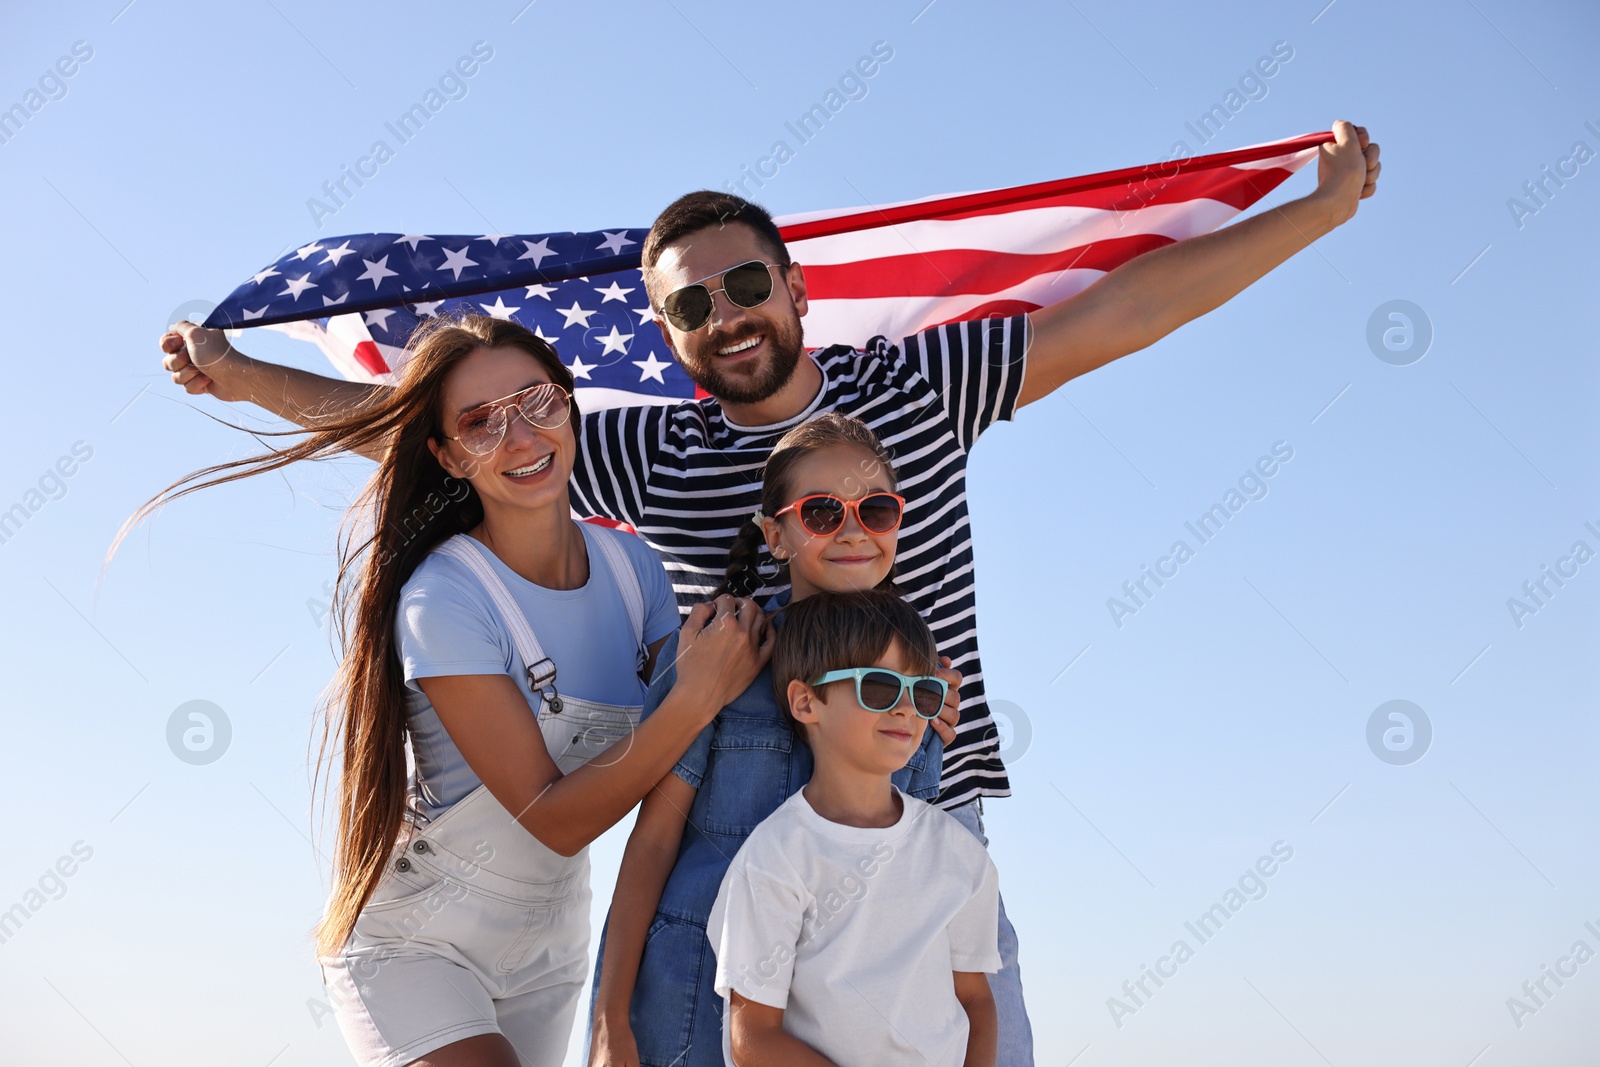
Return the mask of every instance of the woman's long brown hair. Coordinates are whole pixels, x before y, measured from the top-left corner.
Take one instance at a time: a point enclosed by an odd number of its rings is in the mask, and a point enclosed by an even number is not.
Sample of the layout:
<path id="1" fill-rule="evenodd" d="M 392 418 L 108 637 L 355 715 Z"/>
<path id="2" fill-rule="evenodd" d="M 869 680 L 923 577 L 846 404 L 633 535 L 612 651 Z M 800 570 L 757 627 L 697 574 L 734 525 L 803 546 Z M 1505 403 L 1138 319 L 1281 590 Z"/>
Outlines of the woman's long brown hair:
<path id="1" fill-rule="evenodd" d="M 404 825 L 407 799 L 405 681 L 394 636 L 400 589 L 433 547 L 483 521 L 482 503 L 468 482 L 449 476 L 429 450 L 428 440 L 440 440 L 441 398 L 445 376 L 474 350 L 509 346 L 527 351 L 570 396 L 573 378 L 549 344 L 517 323 L 485 316 L 430 321 L 412 338 L 410 355 L 393 389 L 377 389 L 358 409 L 338 417 L 320 417 L 314 430 L 284 432 L 304 438 L 287 447 L 199 470 L 174 483 L 134 513 L 116 540 L 163 504 L 201 489 L 277 470 L 299 461 L 327 459 L 348 452 L 381 453 L 380 465 L 357 499 L 341 530 L 334 610 L 343 661 L 324 703 L 323 727 L 314 787 L 337 753 L 342 753 L 333 890 L 317 935 L 321 954 L 337 954 L 377 885 Z M 576 432 L 579 411 L 573 401 L 570 418 Z"/>

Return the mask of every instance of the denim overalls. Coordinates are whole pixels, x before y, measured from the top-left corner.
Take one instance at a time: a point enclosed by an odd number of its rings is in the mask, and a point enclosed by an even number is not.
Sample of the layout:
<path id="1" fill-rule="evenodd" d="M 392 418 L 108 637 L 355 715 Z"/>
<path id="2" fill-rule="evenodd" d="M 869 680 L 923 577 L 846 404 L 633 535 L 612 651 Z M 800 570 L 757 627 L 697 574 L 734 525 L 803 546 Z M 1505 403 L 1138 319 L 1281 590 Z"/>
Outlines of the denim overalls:
<path id="1" fill-rule="evenodd" d="M 723 1000 L 714 990 L 715 958 L 706 934 L 707 919 L 730 862 L 753 829 L 810 779 L 813 766 L 811 749 L 795 736 L 775 701 L 769 665 L 695 740 L 674 772 L 698 790 L 688 815 L 678 857 L 666 883 L 647 936 L 630 1007 L 630 1021 L 642 1067 L 724 1067 L 721 1032 Z M 942 741 L 929 728 L 919 749 L 891 781 L 905 793 L 930 803 L 938 796 L 942 767 Z M 673 634 L 657 655 L 657 669 L 646 698 L 645 717 L 658 707 L 674 685 L 677 635 Z M 603 929 L 590 1003 L 590 1033 L 606 940 Z M 764 605 L 769 616 L 789 601 L 787 590 Z"/>

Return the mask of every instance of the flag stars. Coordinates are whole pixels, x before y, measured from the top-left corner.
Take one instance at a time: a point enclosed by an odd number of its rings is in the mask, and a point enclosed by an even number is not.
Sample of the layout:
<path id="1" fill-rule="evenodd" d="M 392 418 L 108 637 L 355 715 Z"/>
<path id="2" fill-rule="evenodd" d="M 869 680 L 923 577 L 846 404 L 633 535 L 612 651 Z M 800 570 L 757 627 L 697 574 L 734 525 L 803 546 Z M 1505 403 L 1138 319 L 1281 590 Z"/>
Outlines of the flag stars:
<path id="1" fill-rule="evenodd" d="M 497 247 L 499 241 L 509 236 L 505 234 L 485 234 L 476 238 L 476 240 L 489 241 L 492 245 Z"/>
<path id="2" fill-rule="evenodd" d="M 312 255 L 319 251 L 323 251 L 323 246 L 314 242 L 296 249 L 296 256 L 300 261 L 304 261 Z"/>
<path id="3" fill-rule="evenodd" d="M 517 260 L 532 260 L 537 269 L 542 263 L 543 259 L 558 254 L 548 247 L 549 238 L 544 238 L 536 242 L 523 240 L 526 250 Z"/>
<path id="4" fill-rule="evenodd" d="M 396 309 L 388 308 L 370 310 L 364 313 L 364 324 L 369 327 L 376 327 L 383 330 L 387 333 L 389 329 L 387 324 L 389 317 L 396 313 Z"/>
<path id="5" fill-rule="evenodd" d="M 597 337 L 596 340 L 603 345 L 602 356 L 615 352 L 626 354 L 628 344 L 634 338 L 633 334 L 621 334 L 614 324 L 608 335 Z"/>
<path id="6" fill-rule="evenodd" d="M 640 384 L 652 379 L 658 383 L 665 384 L 662 372 L 673 364 L 658 360 L 655 353 L 651 352 L 645 361 L 632 361 L 635 366 L 641 369 Z"/>
<path id="7" fill-rule="evenodd" d="M 485 313 L 497 319 L 511 321 L 514 313 L 520 310 L 520 307 L 509 307 L 503 303 L 503 297 L 497 295 L 494 305 L 484 304 L 479 304 Z"/>
<path id="8" fill-rule="evenodd" d="M 327 258 L 322 262 L 329 263 L 337 266 L 342 258 L 347 255 L 355 254 L 355 250 L 349 247 L 349 241 L 345 240 L 340 246 L 323 250 Z"/>
<path id="9" fill-rule="evenodd" d="M 269 277 L 280 276 L 280 273 L 271 267 L 269 267 L 251 276 L 255 284 L 259 285 Z"/>
<path id="10" fill-rule="evenodd" d="M 291 294 L 296 301 L 302 293 L 308 289 L 317 288 L 316 284 L 310 281 L 311 276 L 309 272 L 300 278 L 287 280 L 285 289 L 279 296 Z"/>
<path id="11" fill-rule="evenodd" d="M 414 312 L 420 317 L 430 317 L 437 316 L 439 307 L 446 301 L 442 300 L 427 302 L 422 302 L 412 305 Z"/>
<path id="12" fill-rule="evenodd" d="M 406 234 L 399 237 L 394 243 L 399 244 L 404 243 L 409 245 L 411 251 L 415 252 L 418 244 L 424 241 L 431 241 L 435 238 L 423 235 Z"/>
<path id="13" fill-rule="evenodd" d="M 602 295 L 602 304 L 614 300 L 626 304 L 626 295 L 636 290 L 632 288 L 623 288 L 617 281 L 613 281 L 607 288 L 595 287 L 595 291 Z"/>
<path id="14" fill-rule="evenodd" d="M 467 245 L 461 249 L 453 251 L 445 248 L 446 258 L 444 263 L 436 269 L 440 271 L 449 270 L 454 271 L 454 280 L 459 281 L 461 271 L 469 267 L 479 266 L 477 262 L 469 259 L 467 255 Z"/>
<path id="15" fill-rule="evenodd" d="M 376 261 L 362 260 L 367 270 L 355 280 L 357 281 L 366 280 L 373 282 L 375 291 L 386 277 L 398 276 L 398 272 L 388 269 L 387 262 L 389 257 L 387 255 Z"/>
<path id="16" fill-rule="evenodd" d="M 556 291 L 555 287 L 540 283 L 536 283 L 531 285 L 526 286 L 525 299 L 531 299 L 537 297 L 550 301 L 550 295 Z"/>
<path id="17" fill-rule="evenodd" d="M 608 249 L 614 254 L 620 254 L 625 246 L 638 242 L 625 236 L 626 231 L 603 231 L 605 239 L 598 245 L 597 249 Z"/>
<path id="18" fill-rule="evenodd" d="M 654 310 L 648 305 L 642 308 L 631 309 L 635 314 L 639 316 L 639 324 L 644 325 L 653 321 L 654 317 Z"/>
<path id="19" fill-rule="evenodd" d="M 596 311 L 582 309 L 575 299 L 573 305 L 567 309 L 556 309 L 565 319 L 563 329 L 570 327 L 575 324 L 588 328 L 588 319 L 594 315 Z"/>
<path id="20" fill-rule="evenodd" d="M 580 355 L 575 357 L 569 367 L 574 379 L 593 380 L 590 371 L 599 364 L 592 365 L 583 363 Z"/>

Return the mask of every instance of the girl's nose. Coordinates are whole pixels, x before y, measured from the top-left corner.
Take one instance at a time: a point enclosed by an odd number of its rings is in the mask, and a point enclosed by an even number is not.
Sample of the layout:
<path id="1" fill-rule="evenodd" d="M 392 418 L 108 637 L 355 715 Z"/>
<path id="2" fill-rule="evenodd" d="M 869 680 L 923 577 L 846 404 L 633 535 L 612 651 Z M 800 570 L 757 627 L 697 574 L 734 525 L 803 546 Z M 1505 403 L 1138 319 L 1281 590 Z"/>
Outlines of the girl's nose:
<path id="1" fill-rule="evenodd" d="M 839 530 L 836 535 L 841 539 L 858 539 L 863 538 L 868 534 L 858 521 L 858 512 L 853 508 L 846 508 L 843 521 Z"/>

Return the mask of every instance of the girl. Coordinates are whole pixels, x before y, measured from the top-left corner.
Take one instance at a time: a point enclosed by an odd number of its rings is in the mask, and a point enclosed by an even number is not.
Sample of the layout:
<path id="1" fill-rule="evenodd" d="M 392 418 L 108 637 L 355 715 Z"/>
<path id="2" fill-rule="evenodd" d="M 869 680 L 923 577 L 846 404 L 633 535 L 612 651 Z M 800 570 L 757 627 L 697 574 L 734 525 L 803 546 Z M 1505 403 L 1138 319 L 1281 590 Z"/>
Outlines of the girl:
<path id="1" fill-rule="evenodd" d="M 728 865 L 750 832 L 811 778 L 813 756 L 779 711 L 768 669 L 719 714 L 645 800 L 624 854 L 601 947 L 592 1004 L 591 1065 L 722 1066 L 722 1000 L 713 987 L 715 963 L 706 934 L 706 922 Z M 763 541 L 791 588 L 765 605 L 773 611 L 824 591 L 837 592 L 892 587 L 893 563 L 903 505 L 887 452 L 865 424 L 847 415 L 829 412 L 797 427 L 782 438 L 765 464 L 761 508 L 732 547 L 721 595 L 746 591 L 760 584 L 754 568 Z M 931 801 L 938 793 L 943 748 L 931 732 L 893 782 L 909 795 Z M 674 685 L 676 647 L 669 641 L 646 700 L 646 716 Z M 950 685 L 943 717 L 956 721 L 958 672 L 941 670 Z"/>
<path id="2" fill-rule="evenodd" d="M 341 540 L 338 607 L 344 656 L 323 738 L 343 753 L 333 891 L 318 935 L 323 974 L 345 1039 L 362 1065 L 556 1065 L 564 1058 L 587 959 L 589 899 L 587 845 L 626 814 L 669 769 L 721 706 L 749 686 L 771 651 L 763 614 L 752 602 L 727 596 L 693 609 L 675 644 L 676 680 L 648 722 L 638 724 L 647 674 L 678 619 L 664 567 L 641 540 L 571 519 L 567 483 L 576 453 L 571 375 L 549 345 L 515 322 L 472 317 L 435 323 L 417 339 L 395 389 L 379 391 L 355 414 L 327 420 L 295 446 L 192 474 L 145 506 L 211 485 L 354 449 L 382 456 L 357 506 L 372 525 L 366 540 Z M 227 345 L 223 335 L 184 324 L 161 343 L 169 353 L 186 342 Z M 406 741 L 410 740 L 416 772 L 408 783 Z"/>

